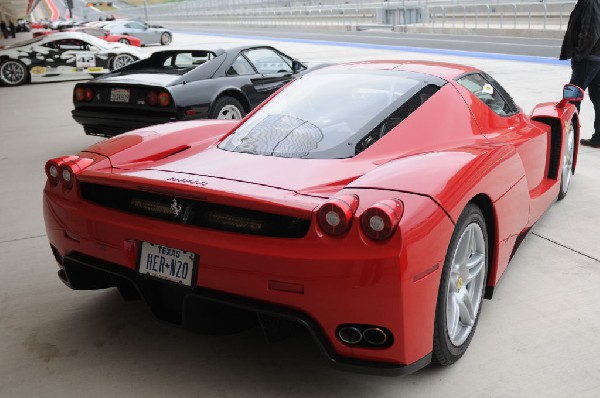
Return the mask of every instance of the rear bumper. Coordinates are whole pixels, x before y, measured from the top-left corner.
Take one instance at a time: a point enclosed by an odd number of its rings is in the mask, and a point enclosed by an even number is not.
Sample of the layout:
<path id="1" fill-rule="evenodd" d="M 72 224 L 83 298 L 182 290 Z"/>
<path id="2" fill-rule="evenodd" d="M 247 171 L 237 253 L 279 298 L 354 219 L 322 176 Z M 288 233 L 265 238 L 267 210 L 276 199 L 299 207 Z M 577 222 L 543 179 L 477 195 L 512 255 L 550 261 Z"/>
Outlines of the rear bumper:
<path id="1" fill-rule="evenodd" d="M 86 134 L 91 135 L 97 135 L 107 137 L 111 137 L 128 131 L 146 127 L 153 125 L 171 122 L 179 120 L 174 113 L 154 115 L 155 116 L 145 115 L 139 115 L 134 113 L 126 114 L 120 114 L 97 111 L 75 109 L 72 112 L 73 119 L 83 126 Z"/>
<path id="2" fill-rule="evenodd" d="M 262 315 L 283 319 L 298 323 L 308 331 L 317 344 L 321 352 L 329 361 L 332 366 L 340 369 L 364 373 L 395 376 L 412 373 L 429 364 L 431 360 L 431 353 L 408 365 L 387 363 L 344 357 L 335 352 L 324 332 L 317 322 L 304 312 L 260 301 L 220 292 L 205 288 L 196 287 L 191 290 L 185 289 L 180 295 L 181 312 L 182 316 L 181 321 L 182 325 L 186 326 L 196 322 L 200 311 L 196 311 L 199 301 L 256 313 Z M 154 281 L 141 276 L 134 271 L 77 253 L 74 253 L 63 258 L 63 268 L 58 273 L 63 282 L 73 289 L 84 289 L 109 287 L 119 283 L 118 279 L 125 280 L 136 288 L 142 298 L 150 305 L 154 299 L 150 293 L 152 289 L 147 285 L 153 285 Z"/>
<path id="3" fill-rule="evenodd" d="M 312 219 L 308 233 L 299 239 L 248 235 L 173 223 L 103 207 L 82 199 L 77 189 L 65 193 L 60 186 L 47 185 L 44 194 L 44 215 L 49 242 L 60 265 L 63 278 L 73 289 L 95 289 L 116 286 L 113 276 L 134 285 L 155 312 L 164 304 L 155 298 L 176 298 L 180 324 L 197 320 L 197 315 L 189 316 L 188 304 L 203 300 L 296 321 L 308 328 L 329 360 L 338 366 L 349 366 L 399 374 L 415 371 L 429 362 L 432 348 L 434 317 L 441 267 L 453 228 L 452 223 L 441 209 L 428 198 L 412 194 L 394 193 L 405 203 L 405 216 L 399 228 L 404 231 L 385 243 L 371 243 L 361 235 L 358 221 L 353 222 L 354 227 L 343 237 L 324 237 Z M 197 277 L 193 288 L 172 289 L 164 282 L 143 276 L 136 271 L 140 250 L 140 242 L 150 242 L 195 253 L 199 256 Z M 337 330 L 343 324 L 374 325 L 388 329 L 392 334 L 394 344 L 384 347 L 361 347 L 344 344 L 339 340 Z M 363 206 L 377 201 L 381 192 L 365 190 L 360 192 Z M 300 291 L 283 290 L 271 287 L 271 283 L 303 287 Z M 158 290 L 169 290 L 164 294 L 154 294 Z M 359 207 L 358 214 L 366 207 Z"/>

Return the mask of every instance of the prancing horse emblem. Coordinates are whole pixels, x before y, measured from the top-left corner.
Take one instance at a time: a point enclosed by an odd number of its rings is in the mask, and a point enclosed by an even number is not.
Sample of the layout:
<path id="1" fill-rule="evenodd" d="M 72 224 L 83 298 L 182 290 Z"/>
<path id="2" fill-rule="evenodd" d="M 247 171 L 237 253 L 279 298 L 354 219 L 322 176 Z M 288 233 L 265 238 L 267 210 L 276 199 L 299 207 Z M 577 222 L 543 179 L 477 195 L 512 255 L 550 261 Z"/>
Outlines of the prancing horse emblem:
<path id="1" fill-rule="evenodd" d="M 177 201 L 176 199 L 173 199 L 170 206 L 172 211 L 174 212 L 176 218 L 181 212 L 182 208 L 182 207 Z"/>

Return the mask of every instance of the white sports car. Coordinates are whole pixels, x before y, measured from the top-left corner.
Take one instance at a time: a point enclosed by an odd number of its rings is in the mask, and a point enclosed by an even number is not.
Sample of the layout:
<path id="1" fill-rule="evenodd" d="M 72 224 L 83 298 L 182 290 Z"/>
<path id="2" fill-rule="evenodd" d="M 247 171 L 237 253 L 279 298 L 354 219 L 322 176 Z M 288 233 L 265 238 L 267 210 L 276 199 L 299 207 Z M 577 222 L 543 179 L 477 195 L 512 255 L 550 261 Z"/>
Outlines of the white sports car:
<path id="1" fill-rule="evenodd" d="M 141 45 L 156 44 L 167 45 L 172 42 L 172 33 L 167 29 L 159 25 L 149 25 L 143 22 L 128 20 L 118 20 L 106 25 L 103 28 L 114 35 L 129 35 L 141 39 Z"/>
<path id="2" fill-rule="evenodd" d="M 34 83 L 64 80 L 71 80 L 88 79 L 122 67 L 143 58 L 149 55 L 137 48 L 120 43 L 109 43 L 93 36 L 78 32 L 61 32 L 39 37 L 12 45 L 0 50 L 0 83 L 9 86 L 16 86 L 29 82 Z"/>

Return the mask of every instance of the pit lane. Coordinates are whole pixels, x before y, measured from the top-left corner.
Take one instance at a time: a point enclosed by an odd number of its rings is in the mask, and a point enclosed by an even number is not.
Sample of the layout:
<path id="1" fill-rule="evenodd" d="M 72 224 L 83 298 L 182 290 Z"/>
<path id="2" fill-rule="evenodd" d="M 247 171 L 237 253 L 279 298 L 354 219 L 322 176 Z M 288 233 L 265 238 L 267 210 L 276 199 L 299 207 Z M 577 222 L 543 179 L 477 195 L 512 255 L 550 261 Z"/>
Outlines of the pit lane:
<path id="1" fill-rule="evenodd" d="M 600 395 L 600 316 L 600 256 L 598 207 L 600 203 L 600 150 L 581 148 L 577 170 L 566 200 L 555 204 L 535 227 L 512 260 L 491 301 L 485 301 L 479 326 L 467 354 L 455 365 L 445 368 L 427 368 L 407 377 L 389 378 L 341 372 L 329 367 L 308 335 L 300 335 L 269 346 L 257 330 L 224 337 L 200 336 L 156 320 L 142 302 L 123 302 L 116 291 L 70 291 L 58 280 L 56 266 L 46 239 L 41 211 L 41 193 L 45 179 L 43 168 L 46 159 L 75 152 L 101 139 L 84 135 L 83 130 L 70 116 L 73 81 L 0 89 L 0 164 L 2 171 L 0 222 L 0 359 L 0 397 L 53 397 L 112 396 L 305 397 L 435 397 L 450 394 L 470 396 L 491 396 L 596 397 Z M 424 53 L 274 41 L 273 45 L 303 61 L 344 61 L 374 59 L 424 59 L 462 63 L 478 67 L 493 75 L 528 113 L 537 102 L 557 101 L 570 74 L 569 66 Z M 175 45 L 242 40 L 235 38 L 175 34 Z M 593 108 L 587 98 L 582 105 L 582 138 L 590 137 L 593 127 Z M 162 49 L 155 45 L 146 51 Z"/>

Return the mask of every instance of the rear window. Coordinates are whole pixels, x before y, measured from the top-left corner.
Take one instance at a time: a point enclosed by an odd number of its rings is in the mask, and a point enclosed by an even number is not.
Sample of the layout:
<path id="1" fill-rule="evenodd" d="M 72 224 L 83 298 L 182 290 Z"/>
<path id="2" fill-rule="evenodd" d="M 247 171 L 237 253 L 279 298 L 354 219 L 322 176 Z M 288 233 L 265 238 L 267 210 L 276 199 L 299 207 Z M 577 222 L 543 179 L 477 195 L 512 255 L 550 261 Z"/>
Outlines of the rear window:
<path id="1" fill-rule="evenodd" d="M 169 51 L 153 53 L 150 57 L 137 63 L 135 69 L 140 72 L 155 73 L 178 75 L 183 75 L 208 62 L 217 57 L 214 52 L 203 50 L 197 51 Z"/>
<path id="2" fill-rule="evenodd" d="M 212 59 L 216 56 L 214 53 L 206 51 L 194 51 L 192 52 L 181 52 L 167 56 L 163 62 L 163 66 L 167 67 L 178 68 L 190 68 L 199 66 Z"/>
<path id="3" fill-rule="evenodd" d="M 436 92 L 446 81 L 417 73 L 383 70 L 349 70 L 319 71 L 311 73 L 297 80 L 262 108 L 222 142 L 218 147 L 224 150 L 268 156 L 303 158 L 349 158 L 363 151 L 396 126 Z"/>

